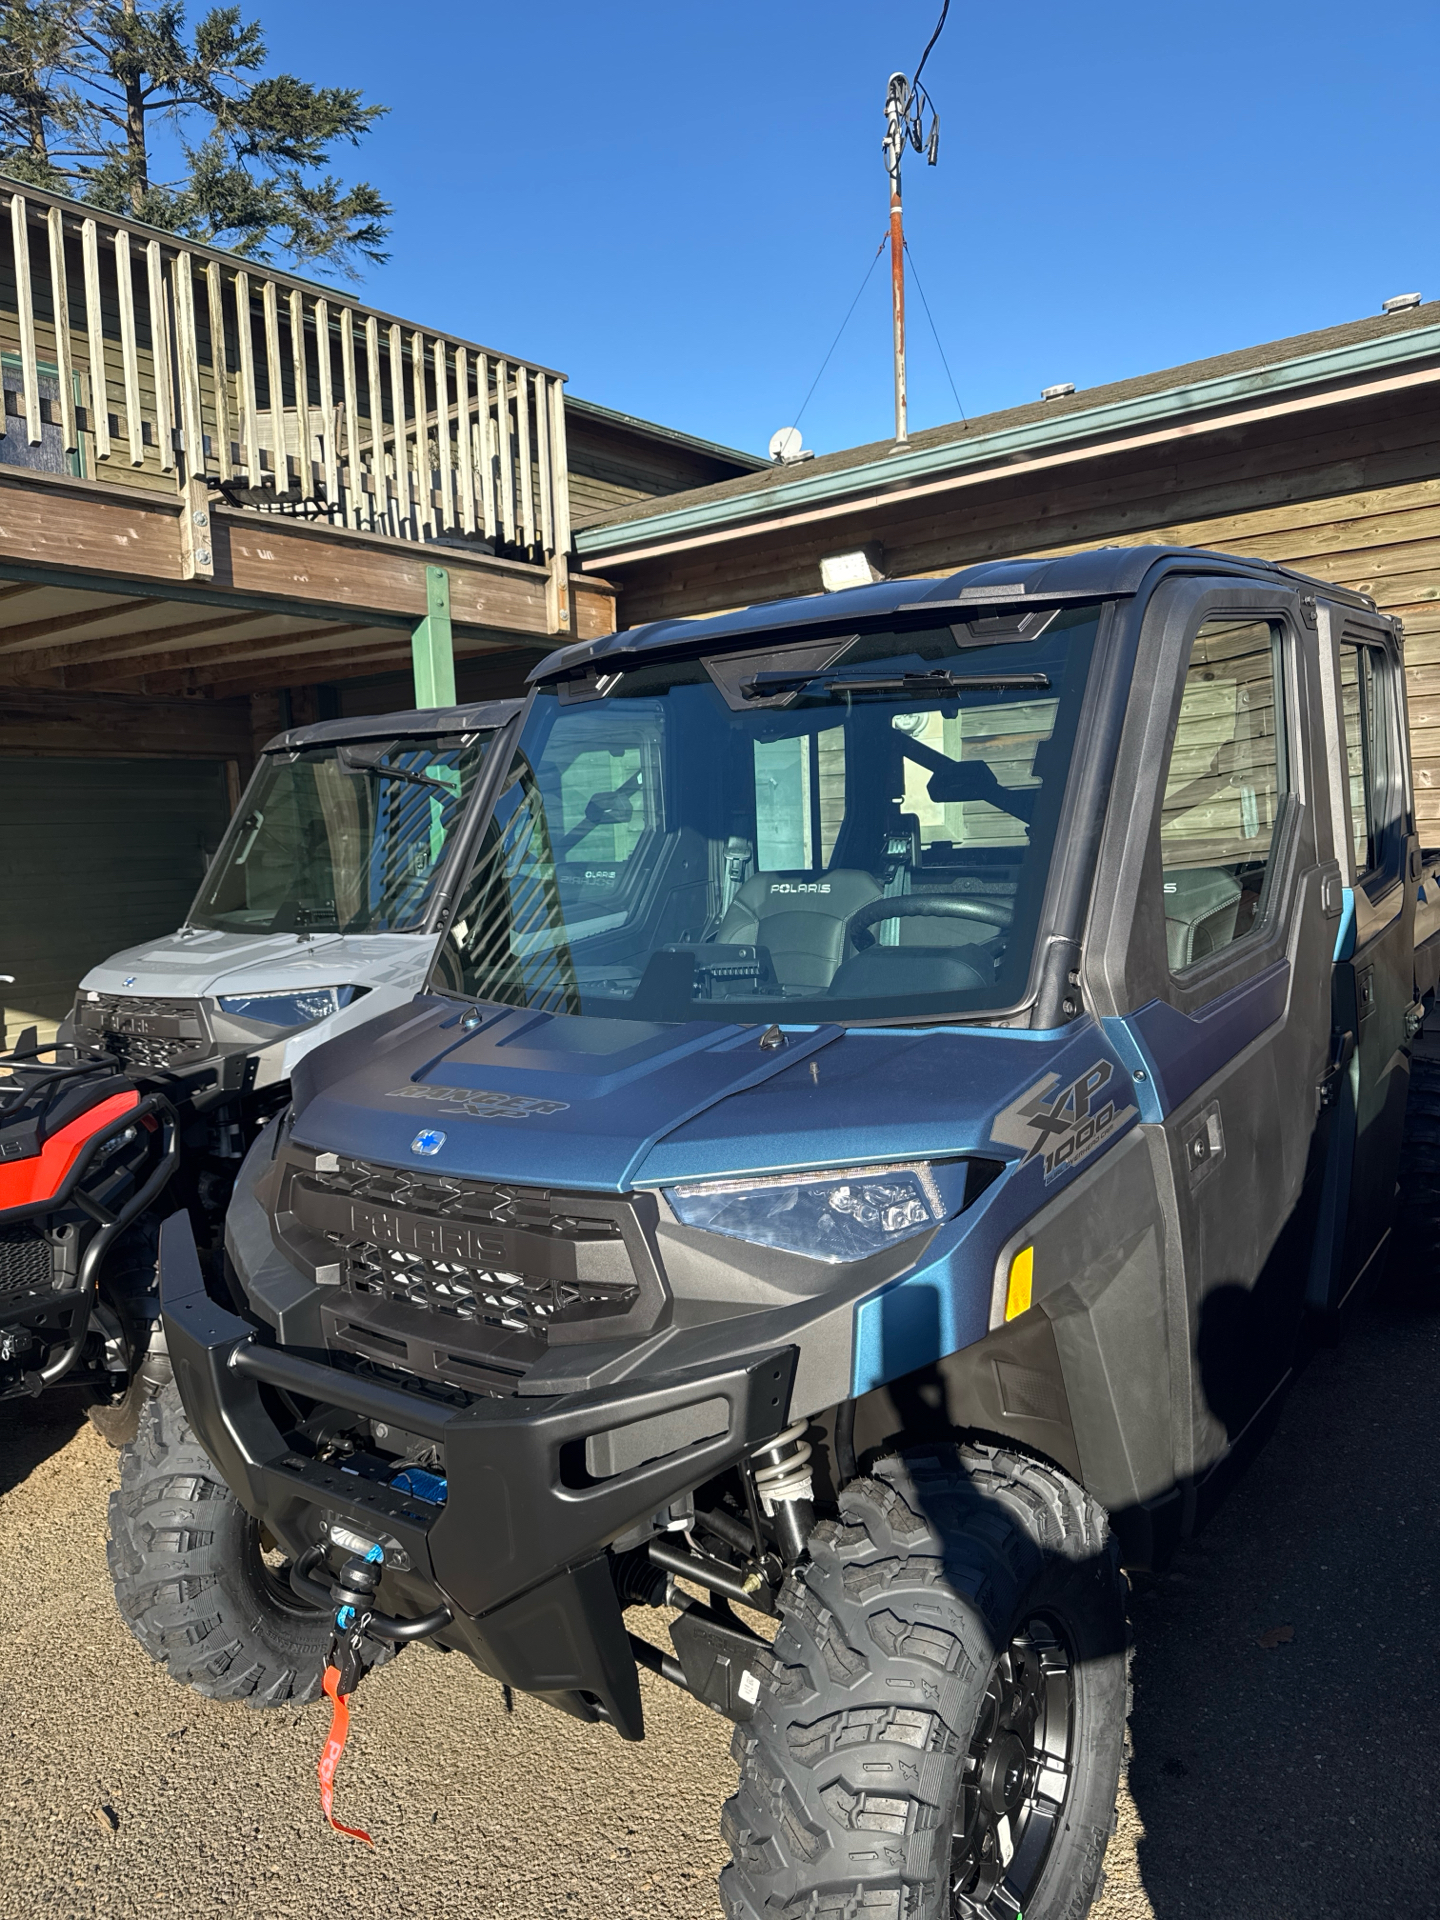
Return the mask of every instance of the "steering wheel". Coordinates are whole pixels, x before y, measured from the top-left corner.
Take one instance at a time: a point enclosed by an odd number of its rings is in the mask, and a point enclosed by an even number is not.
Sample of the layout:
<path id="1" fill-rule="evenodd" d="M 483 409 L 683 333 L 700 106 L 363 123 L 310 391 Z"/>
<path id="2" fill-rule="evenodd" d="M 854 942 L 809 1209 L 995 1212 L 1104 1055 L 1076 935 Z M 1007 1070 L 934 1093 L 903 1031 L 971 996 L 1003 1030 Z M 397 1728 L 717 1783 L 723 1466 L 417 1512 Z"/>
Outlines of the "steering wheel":
<path id="1" fill-rule="evenodd" d="M 846 922 L 846 939 L 853 945 L 869 944 L 868 929 L 876 924 L 895 918 L 930 917 L 980 922 L 996 930 L 1008 929 L 1013 919 L 1013 909 L 1008 905 L 998 901 L 940 896 L 905 895 L 875 899 L 858 909 Z"/>

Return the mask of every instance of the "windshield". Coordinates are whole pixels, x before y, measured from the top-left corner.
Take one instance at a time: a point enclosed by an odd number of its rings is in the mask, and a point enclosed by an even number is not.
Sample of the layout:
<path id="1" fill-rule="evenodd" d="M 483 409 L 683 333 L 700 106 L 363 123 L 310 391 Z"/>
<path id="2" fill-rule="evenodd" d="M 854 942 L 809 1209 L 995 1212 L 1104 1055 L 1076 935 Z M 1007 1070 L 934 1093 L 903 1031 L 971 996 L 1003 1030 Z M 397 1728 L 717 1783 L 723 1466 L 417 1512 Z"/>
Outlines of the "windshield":
<path id="1" fill-rule="evenodd" d="M 962 1016 L 1014 1005 L 1023 997 L 1099 614 L 1090 609 L 980 620 L 918 631 L 769 644 L 763 652 L 635 666 L 595 698 L 555 685 L 538 693 L 431 974 L 434 986 L 505 1005 L 664 1022 L 698 1018 L 793 1023 Z"/>
<path id="2" fill-rule="evenodd" d="M 202 887 L 188 922 L 192 926 L 255 934 L 314 931 L 357 933 L 414 931 L 422 926 L 444 856 L 494 731 L 488 730 L 459 738 L 372 740 L 266 754 Z"/>

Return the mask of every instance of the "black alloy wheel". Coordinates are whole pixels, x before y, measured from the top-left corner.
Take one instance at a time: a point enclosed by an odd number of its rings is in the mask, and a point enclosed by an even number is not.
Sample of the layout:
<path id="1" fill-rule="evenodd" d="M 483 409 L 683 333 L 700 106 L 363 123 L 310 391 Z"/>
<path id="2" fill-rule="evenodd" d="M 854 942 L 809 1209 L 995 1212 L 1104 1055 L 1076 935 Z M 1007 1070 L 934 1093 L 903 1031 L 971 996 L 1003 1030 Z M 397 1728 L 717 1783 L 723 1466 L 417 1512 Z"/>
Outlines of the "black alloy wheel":
<path id="1" fill-rule="evenodd" d="M 1039 1880 L 1064 1808 L 1069 1784 L 1074 1707 L 1072 1658 L 1058 1630 L 1039 1616 L 1014 1637 L 992 1673 L 965 1762 L 952 1838 L 950 1871 L 952 1920 L 1008 1920 L 1020 1913 Z"/>

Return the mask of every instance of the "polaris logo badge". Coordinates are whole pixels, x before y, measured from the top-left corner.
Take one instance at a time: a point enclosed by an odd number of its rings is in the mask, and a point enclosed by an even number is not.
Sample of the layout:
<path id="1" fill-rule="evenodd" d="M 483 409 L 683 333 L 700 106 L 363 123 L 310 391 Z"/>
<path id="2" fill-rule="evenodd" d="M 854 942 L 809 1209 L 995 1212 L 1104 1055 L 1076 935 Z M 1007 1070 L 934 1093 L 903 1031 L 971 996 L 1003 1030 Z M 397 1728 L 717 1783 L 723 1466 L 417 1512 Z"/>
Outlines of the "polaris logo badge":
<path id="1" fill-rule="evenodd" d="M 444 1144 L 447 1137 L 443 1130 L 433 1129 L 422 1129 L 415 1137 L 411 1144 L 411 1153 L 428 1156 L 436 1154 Z"/>
<path id="2" fill-rule="evenodd" d="M 134 986 L 136 983 L 137 976 L 128 976 L 123 980 L 122 985 L 125 989 Z"/>
<path id="3" fill-rule="evenodd" d="M 831 882 L 804 883 L 776 882 L 770 884 L 769 891 L 770 895 L 828 895 L 831 891 Z"/>
<path id="4" fill-rule="evenodd" d="M 1084 1161 L 1113 1137 L 1117 1129 L 1137 1113 L 1133 1104 L 1118 1109 L 1114 1097 L 1099 1098 L 1113 1076 L 1112 1062 L 1101 1059 L 1055 1094 L 1059 1076 L 1049 1073 L 1000 1113 L 992 1128 L 991 1140 L 1026 1150 L 1022 1167 L 1043 1156 L 1045 1182 Z"/>
<path id="5" fill-rule="evenodd" d="M 499 1091 L 411 1084 L 391 1091 L 387 1097 L 423 1100 L 440 1104 L 446 1112 L 488 1119 L 524 1119 L 568 1110 L 570 1103 Z"/>

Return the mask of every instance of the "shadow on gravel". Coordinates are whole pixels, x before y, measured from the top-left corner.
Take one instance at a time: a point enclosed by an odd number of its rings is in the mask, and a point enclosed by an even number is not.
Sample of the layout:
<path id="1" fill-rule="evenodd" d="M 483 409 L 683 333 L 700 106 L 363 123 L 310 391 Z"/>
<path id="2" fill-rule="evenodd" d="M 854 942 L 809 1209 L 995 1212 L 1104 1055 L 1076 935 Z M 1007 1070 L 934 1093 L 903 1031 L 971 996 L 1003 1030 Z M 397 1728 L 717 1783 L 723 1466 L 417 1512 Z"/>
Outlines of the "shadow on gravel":
<path id="1" fill-rule="evenodd" d="M 1316 1355 L 1291 1394 L 1272 1437 L 1200 1538 L 1181 1549 L 1168 1575 L 1138 1584 L 1132 1602 L 1135 1644 L 1130 1788 L 1146 1831 L 1138 1849 L 1141 1879 L 1158 1920 L 1351 1920 L 1359 1912 L 1440 1916 L 1440 1774 L 1430 1756 L 1440 1679 L 1440 1310 L 1370 1308 L 1363 1311 L 1340 1347 Z"/>
<path id="2" fill-rule="evenodd" d="M 0 1497 L 19 1485 L 38 1465 L 65 1446 L 85 1422 L 87 1402 L 81 1392 L 63 1387 L 48 1391 L 38 1398 L 15 1399 L 0 1404 Z"/>

